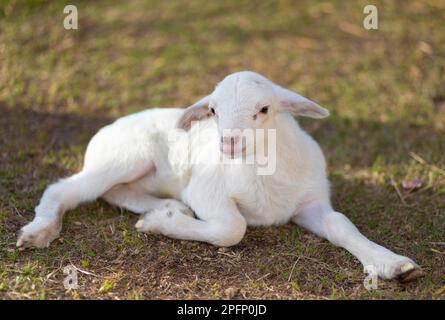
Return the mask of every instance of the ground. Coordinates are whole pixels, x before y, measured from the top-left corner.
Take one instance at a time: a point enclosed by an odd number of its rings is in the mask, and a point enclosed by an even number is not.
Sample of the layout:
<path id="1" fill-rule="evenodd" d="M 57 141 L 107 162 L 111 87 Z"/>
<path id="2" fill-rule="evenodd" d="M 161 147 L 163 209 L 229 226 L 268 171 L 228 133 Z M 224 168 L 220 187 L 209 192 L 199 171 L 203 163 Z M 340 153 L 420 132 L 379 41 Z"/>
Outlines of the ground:
<path id="1" fill-rule="evenodd" d="M 445 1 L 373 1 L 379 11 L 379 30 L 363 29 L 363 8 L 369 1 L 191 1 L 187 2 L 165 1 L 41 1 L 0 1 L 0 299 L 127 299 L 158 298 L 377 299 L 444 299 L 445 287 Z M 247 69 L 254 70 L 316 101 L 331 111 L 331 116 L 323 120 L 300 120 L 303 127 L 319 141 L 327 157 L 333 204 L 337 210 L 345 213 L 369 238 L 417 261 L 425 269 L 426 277 L 405 286 L 394 281 L 379 281 L 377 291 L 364 289 L 362 267 L 349 253 L 293 225 L 269 228 L 249 229 L 239 246 L 223 249 L 200 243 L 172 240 L 162 236 L 136 233 L 134 225 L 138 217 L 100 201 L 82 206 L 66 215 L 62 236 L 47 249 L 17 251 L 15 243 L 19 228 L 33 218 L 33 210 L 46 186 L 51 182 L 80 170 L 85 149 L 90 138 L 100 127 L 123 115 L 155 106 L 186 106 L 208 93 L 216 83 L 229 73 Z M 63 8 L 67 3 L 78 6 L 79 30 L 65 30 Z M 78 268 L 79 289 L 65 291 L 63 267 L 71 264 Z M 422 184 L 416 191 L 402 185 L 417 180 Z"/>

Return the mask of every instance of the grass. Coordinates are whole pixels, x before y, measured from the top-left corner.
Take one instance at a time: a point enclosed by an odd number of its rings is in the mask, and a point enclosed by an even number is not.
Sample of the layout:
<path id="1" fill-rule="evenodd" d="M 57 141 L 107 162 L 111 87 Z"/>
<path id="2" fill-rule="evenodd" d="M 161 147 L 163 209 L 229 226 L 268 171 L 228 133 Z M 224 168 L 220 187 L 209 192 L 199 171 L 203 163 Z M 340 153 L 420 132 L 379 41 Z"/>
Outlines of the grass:
<path id="1" fill-rule="evenodd" d="M 403 299 L 444 299 L 439 290 L 445 283 L 445 1 L 374 1 L 379 10 L 379 30 L 367 31 L 362 28 L 363 8 L 369 2 L 273 1 L 125 1 L 112 4 L 108 1 L 69 1 L 78 6 L 80 30 L 63 29 L 63 1 L 35 1 L 0 1 L 0 299 L 126 299 L 162 298 Z M 139 234 L 134 230 L 135 217 L 101 201 L 83 206 L 67 214 L 62 235 L 49 249 L 22 251 L 14 249 L 18 229 L 33 217 L 33 210 L 47 183 L 80 170 L 86 144 L 94 132 L 117 117 L 153 106 L 185 106 L 205 95 L 225 74 L 244 69 L 259 71 L 279 83 L 311 98 L 330 109 L 332 116 L 324 121 L 301 120 L 302 125 L 319 141 L 327 157 L 335 207 L 346 214 L 370 238 L 418 261 L 426 270 L 426 277 L 414 283 L 402 285 L 392 281 L 381 281 L 377 290 L 368 292 L 362 285 L 364 277 L 359 263 L 348 253 L 292 225 L 263 229 L 250 229 L 241 243 L 233 248 L 221 249 L 199 243 L 171 240 L 162 236 Z M 65 290 L 63 268 L 70 263 L 81 269 L 78 290 Z M 415 192 L 404 191 L 402 182 L 419 178 L 424 185 Z"/>

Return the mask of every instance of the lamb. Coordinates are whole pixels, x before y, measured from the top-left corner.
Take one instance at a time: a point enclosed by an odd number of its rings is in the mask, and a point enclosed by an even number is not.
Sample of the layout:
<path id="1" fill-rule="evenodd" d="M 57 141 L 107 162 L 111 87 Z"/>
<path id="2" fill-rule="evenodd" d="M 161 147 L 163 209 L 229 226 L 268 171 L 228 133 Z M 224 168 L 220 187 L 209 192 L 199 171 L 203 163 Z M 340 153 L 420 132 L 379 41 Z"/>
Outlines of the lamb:
<path id="1" fill-rule="evenodd" d="M 410 258 L 396 254 L 369 240 L 341 213 L 331 207 L 329 183 L 325 171 L 325 159 L 319 146 L 295 121 L 294 116 L 303 116 L 317 119 L 327 117 L 330 112 L 309 99 L 282 87 L 255 72 L 244 71 L 228 75 L 217 85 L 212 93 L 185 109 L 151 109 L 121 118 L 100 130 L 92 139 L 87 148 L 82 171 L 49 186 L 45 191 L 39 204 L 35 209 L 36 216 L 32 222 L 22 228 L 17 243 L 17 247 L 46 247 L 60 235 L 64 213 L 82 203 L 102 197 L 110 203 L 141 215 L 135 227 L 142 232 L 156 232 L 172 238 L 205 242 L 218 246 L 233 246 L 241 241 L 248 226 L 270 226 L 293 222 L 349 251 L 367 268 L 372 267 L 380 278 L 407 281 L 420 277 L 423 273 L 420 267 Z M 274 150 L 276 164 L 271 174 L 258 174 L 259 164 L 255 159 L 258 152 L 266 149 L 258 139 L 245 139 L 240 130 L 267 130 L 275 133 Z M 197 138 L 204 133 L 205 139 Z M 195 152 L 187 152 L 191 147 Z"/>

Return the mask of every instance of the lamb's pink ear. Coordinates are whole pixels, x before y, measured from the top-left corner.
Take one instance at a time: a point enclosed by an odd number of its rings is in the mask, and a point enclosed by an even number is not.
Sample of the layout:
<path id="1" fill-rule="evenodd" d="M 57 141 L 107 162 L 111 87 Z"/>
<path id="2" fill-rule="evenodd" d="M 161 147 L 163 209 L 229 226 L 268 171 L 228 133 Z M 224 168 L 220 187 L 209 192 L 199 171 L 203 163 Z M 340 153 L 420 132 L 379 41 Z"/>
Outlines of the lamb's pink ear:
<path id="1" fill-rule="evenodd" d="M 191 127 L 191 123 L 194 121 L 198 121 L 202 119 L 210 117 L 211 113 L 208 108 L 210 96 L 206 96 L 194 104 L 190 106 L 185 109 L 183 114 L 176 124 L 176 127 L 188 131 Z"/>
<path id="2" fill-rule="evenodd" d="M 288 112 L 292 113 L 293 115 L 313 118 L 320 119 L 329 116 L 329 111 L 310 100 L 294 92 L 284 88 L 277 86 L 278 95 L 281 111 Z"/>

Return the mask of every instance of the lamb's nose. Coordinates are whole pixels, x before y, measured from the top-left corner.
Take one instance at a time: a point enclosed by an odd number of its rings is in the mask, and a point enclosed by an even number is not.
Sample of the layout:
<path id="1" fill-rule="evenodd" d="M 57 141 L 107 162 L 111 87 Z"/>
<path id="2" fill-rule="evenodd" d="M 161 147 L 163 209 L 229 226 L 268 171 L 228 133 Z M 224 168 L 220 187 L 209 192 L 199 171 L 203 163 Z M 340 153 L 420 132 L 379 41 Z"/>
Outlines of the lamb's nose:
<path id="1" fill-rule="evenodd" d="M 221 139 L 221 144 L 220 148 L 222 152 L 228 152 L 233 154 L 235 150 L 235 146 L 236 146 L 240 139 L 240 138 L 241 137 L 233 135 L 235 136 L 222 136 Z"/>
<path id="2" fill-rule="evenodd" d="M 239 136 L 222 136 L 221 138 L 221 142 L 222 144 L 226 144 L 235 145 L 239 140 Z"/>

